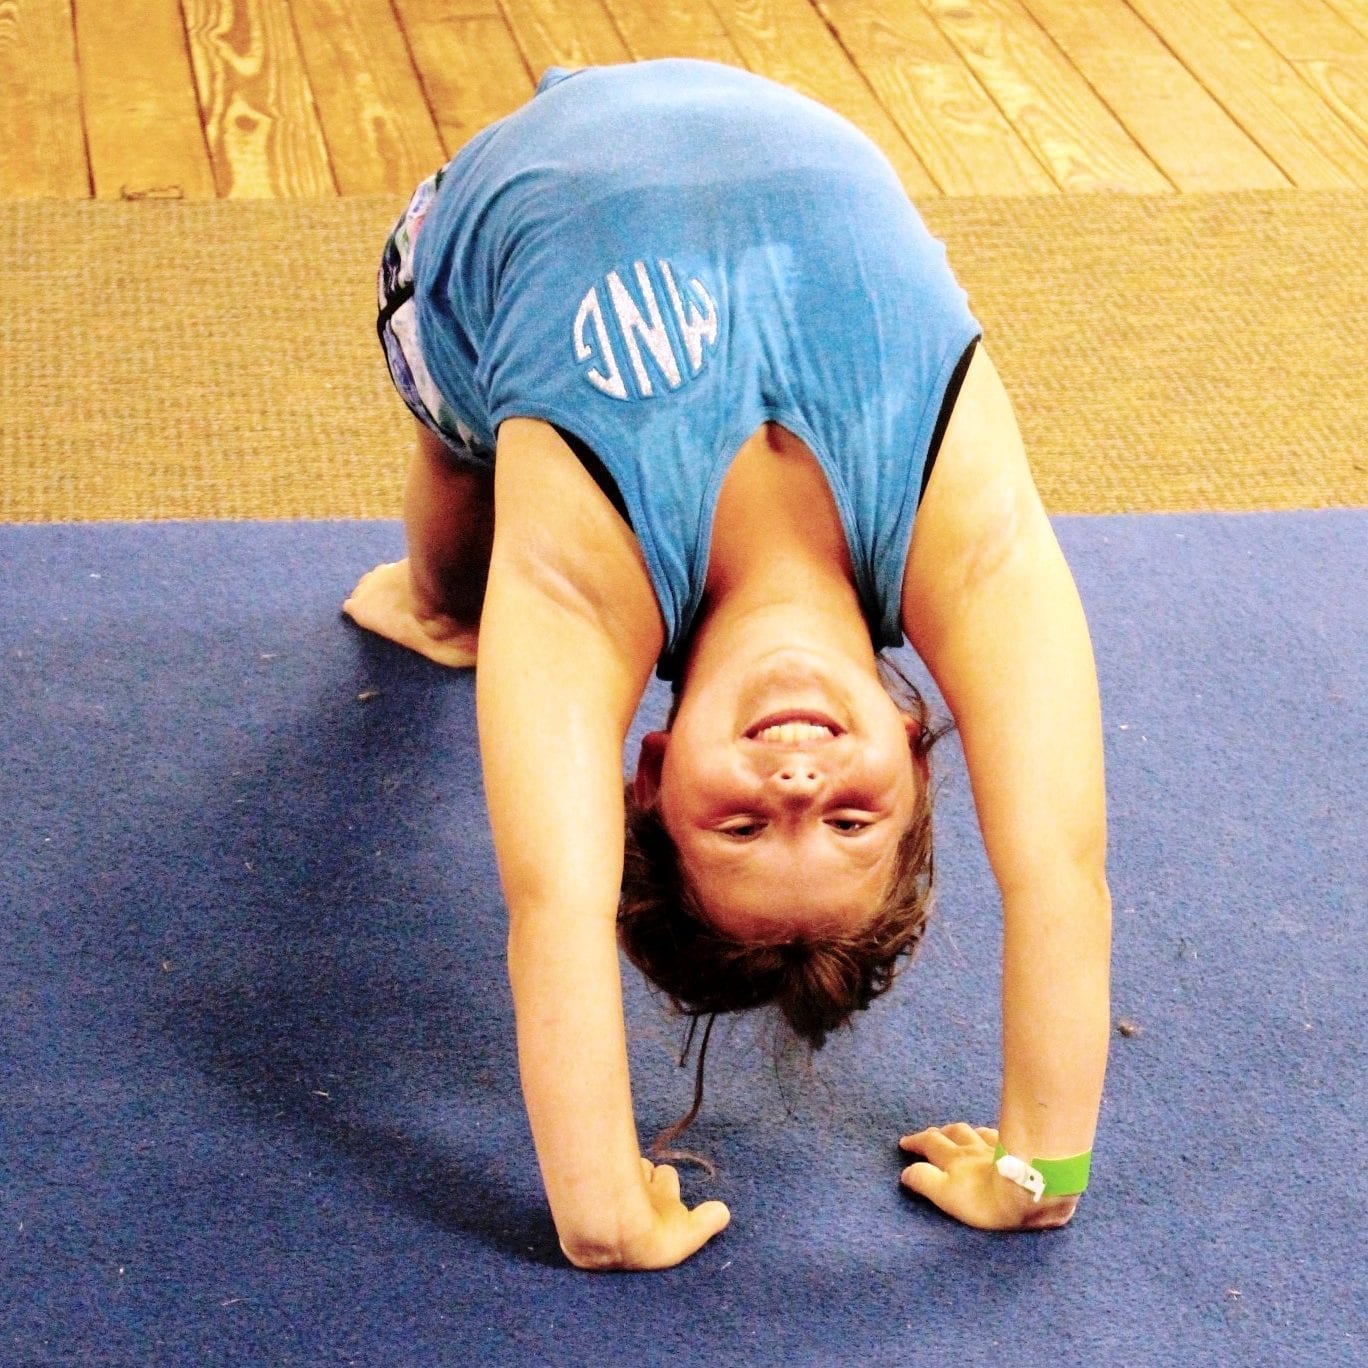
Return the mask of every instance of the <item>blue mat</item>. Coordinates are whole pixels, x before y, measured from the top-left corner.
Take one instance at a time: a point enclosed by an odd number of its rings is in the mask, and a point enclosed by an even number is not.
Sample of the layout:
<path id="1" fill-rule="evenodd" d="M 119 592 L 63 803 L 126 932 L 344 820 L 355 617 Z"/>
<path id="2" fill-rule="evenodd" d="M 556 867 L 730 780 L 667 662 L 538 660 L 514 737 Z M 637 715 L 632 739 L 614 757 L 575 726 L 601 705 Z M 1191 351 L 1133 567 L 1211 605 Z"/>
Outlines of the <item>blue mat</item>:
<path id="1" fill-rule="evenodd" d="M 1103 682 L 1113 829 L 1116 1013 L 1132 1033 L 1115 1037 L 1091 1191 L 1070 1228 L 1027 1238 L 973 1233 L 899 1191 L 897 1135 L 933 1122 L 994 1120 L 998 1071 L 996 906 L 953 741 L 942 751 L 939 918 L 918 965 L 815 1065 L 776 1071 L 753 1023 L 718 1030 L 708 1102 L 691 1139 L 720 1164 L 716 1180 L 686 1174 L 686 1195 L 727 1200 L 734 1225 L 690 1264 L 664 1275 L 584 1275 L 563 1264 L 548 1222 L 517 1088 L 499 898 L 481 798 L 471 676 L 443 673 L 340 622 L 336 607 L 358 573 L 401 546 L 393 523 L 0 527 L 5 859 L 0 867 L 0 1178 L 0 1363 L 465 1364 L 1344 1364 L 1364 1361 L 1365 675 L 1368 511 L 1276 515 L 1063 519 L 1058 526 L 1090 610 Z M 673 1066 L 678 1033 L 629 969 L 628 1006 L 640 1129 L 647 1138 L 686 1105 L 690 1079 Z"/>

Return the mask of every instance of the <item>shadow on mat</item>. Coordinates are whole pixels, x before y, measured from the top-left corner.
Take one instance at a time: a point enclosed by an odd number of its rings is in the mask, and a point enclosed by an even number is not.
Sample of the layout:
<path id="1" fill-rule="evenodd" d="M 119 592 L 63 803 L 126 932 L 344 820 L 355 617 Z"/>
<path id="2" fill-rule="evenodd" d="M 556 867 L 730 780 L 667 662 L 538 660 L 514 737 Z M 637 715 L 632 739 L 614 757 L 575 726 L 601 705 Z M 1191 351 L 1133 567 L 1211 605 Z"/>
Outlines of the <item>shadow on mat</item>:
<path id="1" fill-rule="evenodd" d="M 358 633 L 356 651 L 308 694 L 286 692 L 271 713 L 244 702 L 241 745 L 218 757 L 199 809 L 186 812 L 180 866 L 191 873 L 198 910 L 194 949 L 179 968 L 165 1018 L 178 1050 L 211 1080 L 232 1090 L 251 1122 L 267 1132 L 286 1127 L 309 1153 L 321 1144 L 344 1161 L 350 1178 L 426 1223 L 466 1235 L 519 1259 L 561 1264 L 522 1111 L 504 959 L 505 923 L 481 790 L 472 674 L 447 672 Z"/>

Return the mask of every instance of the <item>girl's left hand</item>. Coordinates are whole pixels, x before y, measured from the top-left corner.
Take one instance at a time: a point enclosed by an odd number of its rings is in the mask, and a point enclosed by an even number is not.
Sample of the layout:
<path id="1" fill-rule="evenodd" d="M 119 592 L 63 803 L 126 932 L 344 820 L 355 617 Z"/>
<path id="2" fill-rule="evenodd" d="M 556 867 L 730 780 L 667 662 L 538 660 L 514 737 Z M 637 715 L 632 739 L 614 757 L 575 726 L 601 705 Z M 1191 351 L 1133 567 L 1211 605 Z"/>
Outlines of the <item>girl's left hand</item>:
<path id="1" fill-rule="evenodd" d="M 956 1123 L 942 1127 L 933 1127 L 901 1138 L 901 1149 L 926 1156 L 926 1162 L 911 1163 L 900 1175 L 903 1185 L 934 1203 L 940 1210 L 971 1227 L 988 1230 L 1019 1231 L 1060 1227 L 1068 1222 L 1078 1202 L 1077 1196 L 1046 1198 L 1034 1203 L 1030 1194 L 997 1172 L 993 1157 L 999 1134 L 993 1129 Z"/>

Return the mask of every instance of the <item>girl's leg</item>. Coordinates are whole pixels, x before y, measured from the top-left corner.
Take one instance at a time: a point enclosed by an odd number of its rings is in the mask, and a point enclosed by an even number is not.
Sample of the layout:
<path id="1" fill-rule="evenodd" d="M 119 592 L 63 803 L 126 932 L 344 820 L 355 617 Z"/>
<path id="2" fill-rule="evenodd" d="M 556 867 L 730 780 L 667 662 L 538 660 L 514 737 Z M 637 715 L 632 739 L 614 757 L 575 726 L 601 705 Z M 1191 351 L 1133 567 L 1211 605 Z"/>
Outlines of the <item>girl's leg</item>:
<path id="1" fill-rule="evenodd" d="M 455 463 L 441 439 L 423 424 L 417 423 L 417 446 L 409 472 L 404 510 L 412 582 L 419 606 L 474 628 L 478 625 L 487 580 L 494 525 L 493 473 Z"/>

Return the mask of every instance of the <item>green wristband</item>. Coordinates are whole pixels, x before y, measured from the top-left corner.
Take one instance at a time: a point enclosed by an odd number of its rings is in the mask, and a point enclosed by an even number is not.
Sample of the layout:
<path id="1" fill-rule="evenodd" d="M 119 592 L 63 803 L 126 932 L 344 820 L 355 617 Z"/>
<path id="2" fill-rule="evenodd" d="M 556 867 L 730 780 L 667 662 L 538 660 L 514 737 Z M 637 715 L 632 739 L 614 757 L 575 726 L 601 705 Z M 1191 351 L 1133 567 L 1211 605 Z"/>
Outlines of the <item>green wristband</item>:
<path id="1" fill-rule="evenodd" d="M 1055 1159 L 1033 1158 L 1028 1164 L 1010 1155 L 999 1142 L 994 1153 L 994 1164 L 1003 1176 L 1032 1192 L 1038 1201 L 1041 1196 L 1063 1196 L 1081 1194 L 1088 1186 L 1091 1158 L 1091 1151 L 1065 1158 Z"/>

